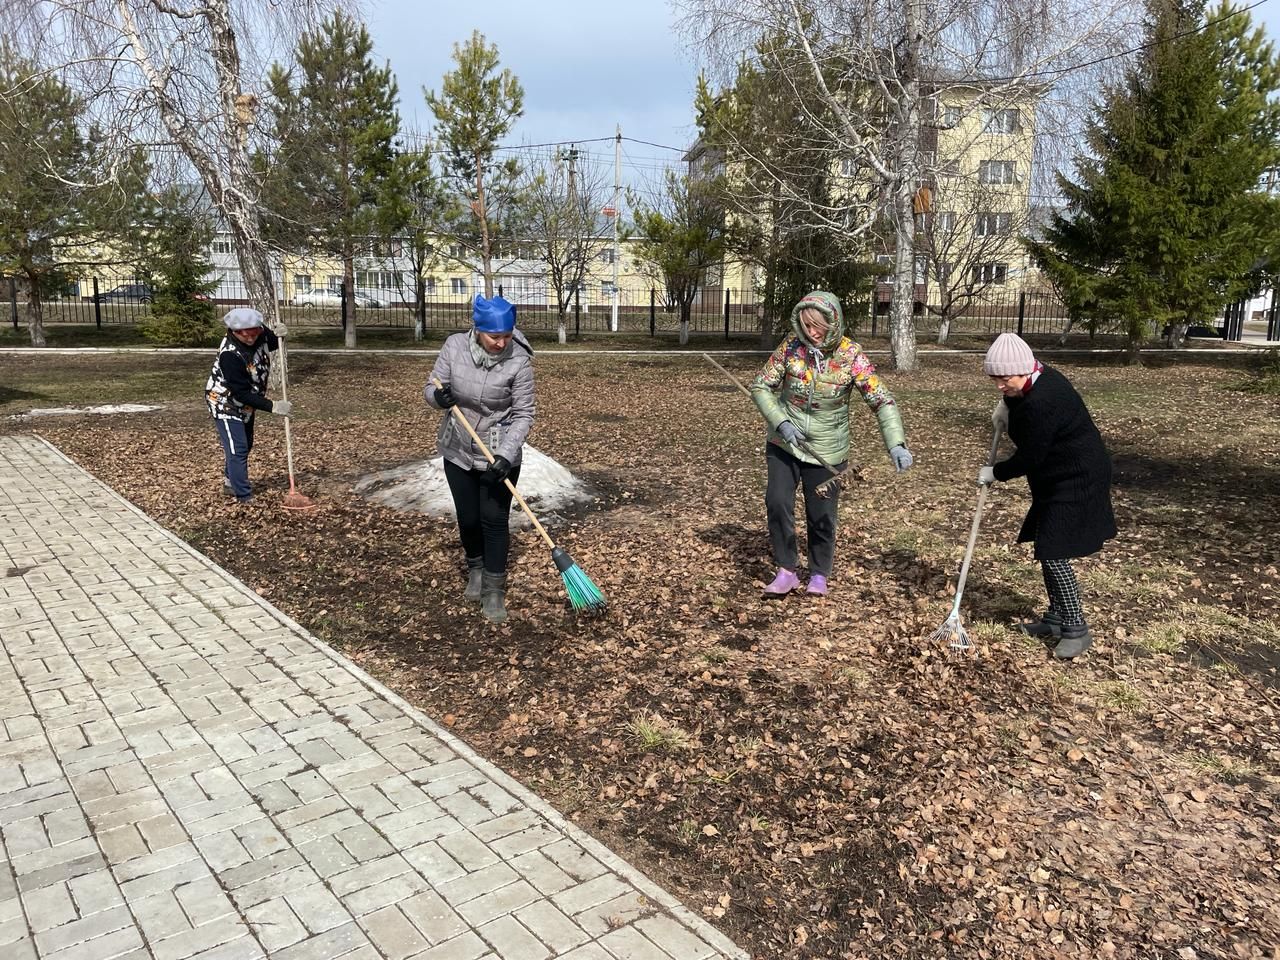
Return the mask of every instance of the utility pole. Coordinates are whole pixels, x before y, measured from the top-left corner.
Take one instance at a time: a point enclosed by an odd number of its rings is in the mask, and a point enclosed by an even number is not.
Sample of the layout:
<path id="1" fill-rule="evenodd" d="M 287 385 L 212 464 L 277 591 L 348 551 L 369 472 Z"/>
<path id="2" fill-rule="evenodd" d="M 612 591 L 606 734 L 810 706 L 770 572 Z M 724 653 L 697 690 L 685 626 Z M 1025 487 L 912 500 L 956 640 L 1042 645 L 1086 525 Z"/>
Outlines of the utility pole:
<path id="1" fill-rule="evenodd" d="M 615 178 L 613 202 L 613 272 L 611 330 L 616 333 L 619 328 L 619 274 L 620 260 L 619 245 L 620 193 L 621 149 L 622 137 L 620 123 L 616 126 L 615 147 Z"/>

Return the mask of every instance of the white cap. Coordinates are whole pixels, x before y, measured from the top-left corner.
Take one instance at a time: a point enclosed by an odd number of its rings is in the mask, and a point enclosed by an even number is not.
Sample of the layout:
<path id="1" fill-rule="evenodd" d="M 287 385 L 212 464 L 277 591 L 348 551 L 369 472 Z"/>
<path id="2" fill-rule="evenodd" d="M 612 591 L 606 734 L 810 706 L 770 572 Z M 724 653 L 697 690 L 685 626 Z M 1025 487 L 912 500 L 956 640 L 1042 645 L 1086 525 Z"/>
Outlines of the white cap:
<path id="1" fill-rule="evenodd" d="M 247 307 L 238 307 L 231 310 L 225 315 L 224 322 L 227 328 L 234 331 L 264 327 L 264 319 L 262 314 L 257 310 Z"/>

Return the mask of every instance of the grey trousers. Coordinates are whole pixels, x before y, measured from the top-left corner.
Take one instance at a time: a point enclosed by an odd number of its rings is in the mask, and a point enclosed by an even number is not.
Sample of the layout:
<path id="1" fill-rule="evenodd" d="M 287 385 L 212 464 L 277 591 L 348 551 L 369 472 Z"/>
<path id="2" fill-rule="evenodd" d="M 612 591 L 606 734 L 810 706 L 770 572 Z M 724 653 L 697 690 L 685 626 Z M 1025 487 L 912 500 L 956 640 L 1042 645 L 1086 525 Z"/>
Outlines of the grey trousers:
<path id="1" fill-rule="evenodd" d="M 774 443 L 766 446 L 767 479 L 766 498 L 767 518 L 774 560 L 778 567 L 795 571 L 798 558 L 795 524 L 795 499 L 797 487 L 803 483 L 810 573 L 830 577 L 833 567 L 839 487 L 835 485 L 826 499 L 815 492 L 815 488 L 831 476 L 823 466 L 804 463 Z"/>

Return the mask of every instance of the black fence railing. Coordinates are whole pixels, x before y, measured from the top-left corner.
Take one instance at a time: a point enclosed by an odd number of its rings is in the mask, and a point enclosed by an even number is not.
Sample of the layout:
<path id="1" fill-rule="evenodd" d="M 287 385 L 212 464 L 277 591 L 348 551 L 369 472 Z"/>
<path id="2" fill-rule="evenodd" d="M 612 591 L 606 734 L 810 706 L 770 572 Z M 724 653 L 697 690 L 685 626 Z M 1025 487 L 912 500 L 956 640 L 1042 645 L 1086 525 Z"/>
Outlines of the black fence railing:
<path id="1" fill-rule="evenodd" d="M 951 333 L 989 335 L 1007 331 L 1025 334 L 1058 334 L 1066 329 L 1070 319 L 1064 303 L 1049 291 L 992 285 L 974 297 L 957 297 L 944 306 L 934 285 L 915 287 L 913 310 L 921 338 L 936 336 L 944 318 L 949 319 Z M 339 287 L 276 291 L 282 318 L 288 323 L 311 327 L 342 326 L 343 302 L 353 297 L 357 327 L 414 329 L 418 316 L 413 290 L 357 287 L 351 294 Z M 146 281 L 88 277 L 72 282 L 53 296 L 42 298 L 44 322 L 58 324 L 133 325 L 150 317 L 155 289 Z M 731 337 L 760 336 L 764 317 L 763 301 L 755 290 L 709 286 L 700 291 L 690 310 L 690 333 Z M 629 334 L 670 335 L 679 331 L 679 312 L 659 286 L 620 284 L 616 304 L 616 330 Z M 609 332 L 615 329 L 615 307 L 609 285 L 594 283 L 572 296 L 563 320 L 569 334 Z M 448 289 L 428 287 L 422 312 L 426 330 L 457 331 L 470 324 L 473 297 L 482 290 L 455 283 Z M 519 282 L 510 285 L 499 282 L 496 290 L 516 303 L 522 329 L 555 332 L 560 322 L 553 291 Z M 887 334 L 891 288 L 882 283 L 864 301 L 845 304 L 849 331 L 861 337 Z M 27 306 L 24 284 L 12 277 L 0 276 L 3 315 L 16 329 L 25 318 Z M 244 282 L 222 279 L 209 299 L 220 309 L 250 303 Z M 1241 339 L 1245 304 L 1230 304 L 1219 328 L 1226 339 Z M 1275 299 L 1261 318 L 1267 325 L 1267 339 L 1280 339 L 1280 310 Z"/>

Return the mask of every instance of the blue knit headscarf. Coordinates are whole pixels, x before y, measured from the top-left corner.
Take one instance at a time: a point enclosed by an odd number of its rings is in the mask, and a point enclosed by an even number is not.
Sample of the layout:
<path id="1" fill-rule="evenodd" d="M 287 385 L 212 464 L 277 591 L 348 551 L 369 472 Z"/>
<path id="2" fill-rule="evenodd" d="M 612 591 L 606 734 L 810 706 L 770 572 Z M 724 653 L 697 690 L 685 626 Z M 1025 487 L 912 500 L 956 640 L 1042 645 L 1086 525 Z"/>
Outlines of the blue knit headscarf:
<path id="1" fill-rule="evenodd" d="M 492 334 L 504 334 L 513 332 L 516 321 L 515 306 L 500 296 L 486 300 L 482 295 L 476 294 L 473 310 L 473 323 L 476 331 Z"/>

